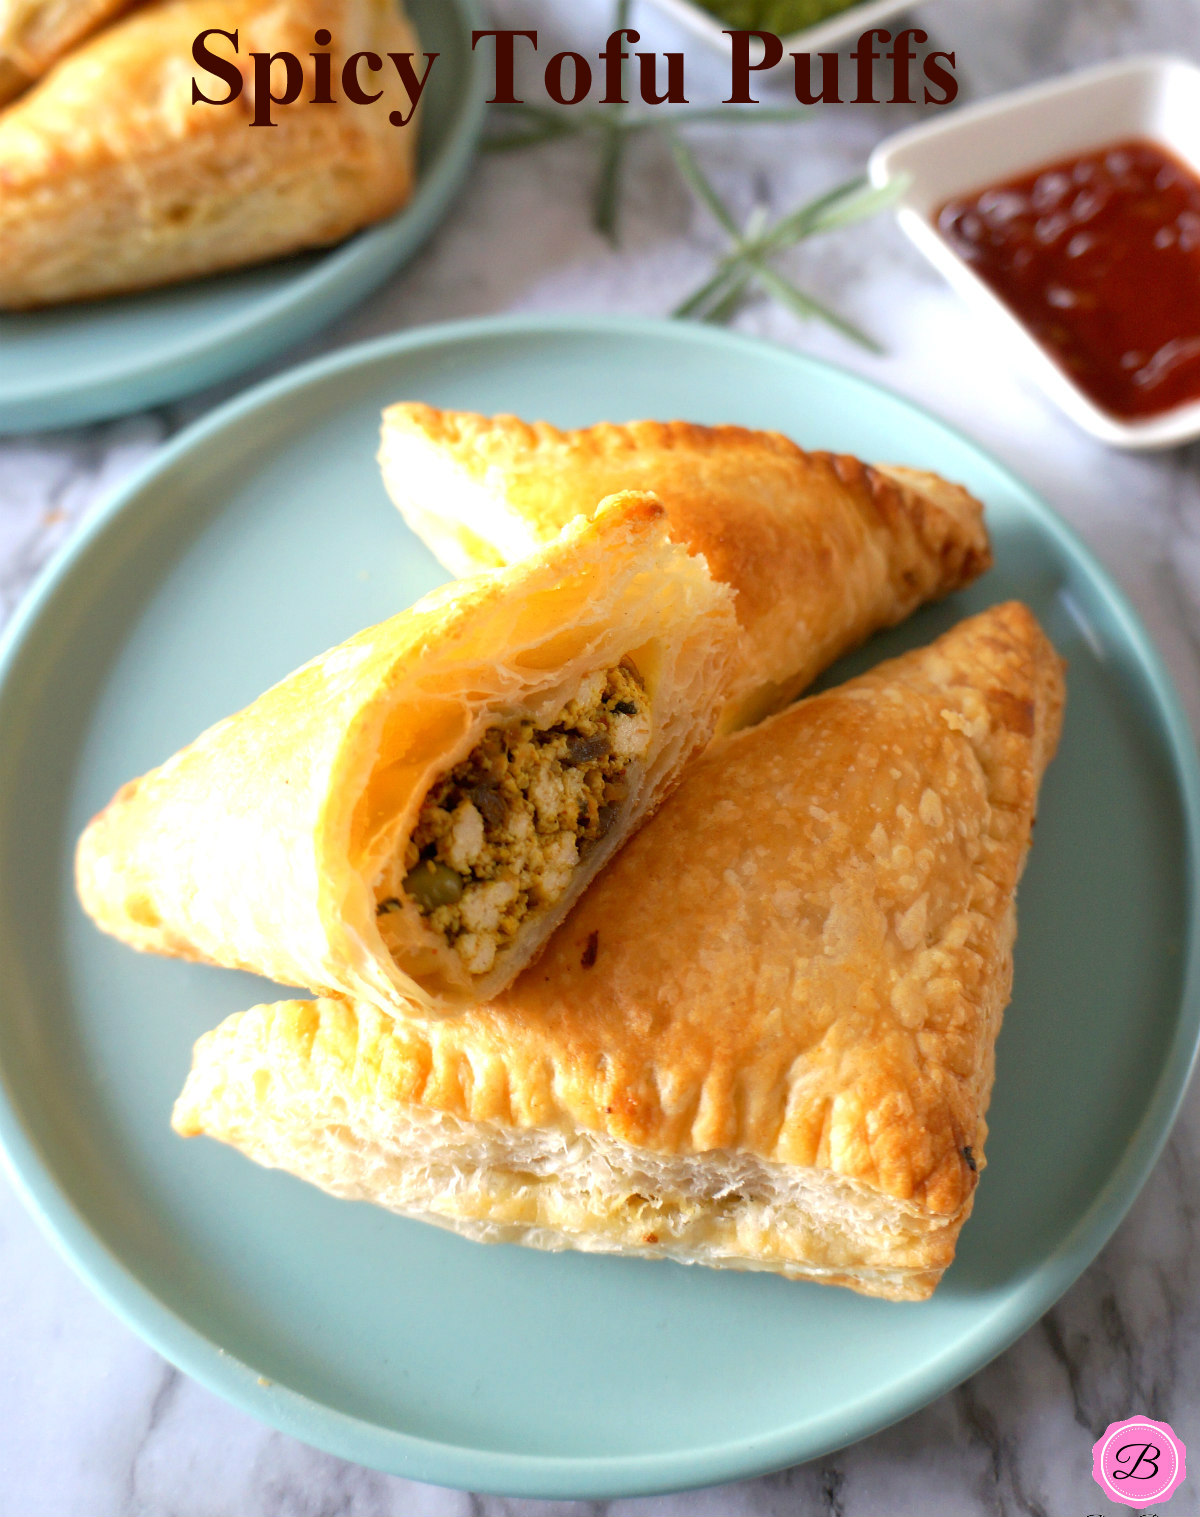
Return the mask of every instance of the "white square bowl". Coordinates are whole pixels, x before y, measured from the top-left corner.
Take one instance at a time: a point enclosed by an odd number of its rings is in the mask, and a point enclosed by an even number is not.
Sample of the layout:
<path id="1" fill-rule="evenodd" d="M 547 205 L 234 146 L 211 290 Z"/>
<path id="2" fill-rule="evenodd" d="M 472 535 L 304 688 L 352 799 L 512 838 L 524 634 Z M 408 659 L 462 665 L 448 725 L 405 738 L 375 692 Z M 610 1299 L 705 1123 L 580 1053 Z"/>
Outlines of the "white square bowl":
<path id="1" fill-rule="evenodd" d="M 1051 399 L 1080 426 L 1107 444 L 1134 449 L 1165 447 L 1200 437 L 1200 401 L 1184 404 L 1154 417 L 1124 421 L 1097 406 L 1068 376 L 1014 314 L 938 233 L 935 216 L 946 200 L 1022 176 L 1048 164 L 1130 138 L 1153 139 L 1200 175 L 1200 69 L 1185 60 L 1164 56 L 1146 56 L 1089 69 L 948 113 L 934 122 L 901 132 L 880 144 L 870 159 L 871 180 L 881 186 L 901 177 L 906 181 L 897 206 L 898 219 L 910 238 L 966 299 L 987 314 L 998 337 Z"/>
<path id="2" fill-rule="evenodd" d="M 860 36 L 862 32 L 912 8 L 915 0 L 859 0 L 846 10 L 782 39 L 785 52 L 794 50 L 814 52 L 824 48 L 834 48 Z M 724 30 L 727 23 L 691 0 L 653 0 L 660 10 L 670 15 L 683 26 L 715 47 L 727 49 L 729 42 Z"/>

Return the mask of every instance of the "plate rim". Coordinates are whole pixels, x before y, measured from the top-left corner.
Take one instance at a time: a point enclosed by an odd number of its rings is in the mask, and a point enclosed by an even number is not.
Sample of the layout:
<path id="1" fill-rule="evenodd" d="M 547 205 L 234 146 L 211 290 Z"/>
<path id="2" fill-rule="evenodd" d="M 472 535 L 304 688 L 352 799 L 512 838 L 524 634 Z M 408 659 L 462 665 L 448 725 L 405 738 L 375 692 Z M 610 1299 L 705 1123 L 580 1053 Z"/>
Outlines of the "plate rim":
<path id="1" fill-rule="evenodd" d="M 175 402 L 275 358 L 319 332 L 363 299 L 414 255 L 438 225 L 464 181 L 482 138 L 486 110 L 485 59 L 472 48 L 453 121 L 435 166 L 419 176 L 410 200 L 394 214 L 325 249 L 306 250 L 320 259 L 312 269 L 260 299 L 247 314 L 231 314 L 146 357 L 135 353 L 106 374 L 75 384 L 68 377 L 50 376 L 23 389 L 19 396 L 0 399 L 0 437 L 117 419 L 137 411 Z M 485 24 L 479 0 L 437 0 L 452 5 L 464 37 Z M 287 257 L 227 272 L 235 274 L 287 262 Z M 170 293 L 172 284 L 130 294 Z M 69 303 L 47 309 L 70 309 Z"/>
<path id="2" fill-rule="evenodd" d="M 913 1413 L 982 1368 L 1026 1332 L 1092 1262 L 1126 1216 L 1169 1139 L 1200 1051 L 1200 899 L 1189 869 L 1184 914 L 1187 939 L 1176 1022 L 1151 1092 L 1122 1155 L 1059 1247 L 956 1342 L 885 1392 L 873 1391 L 819 1419 L 751 1438 L 664 1454 L 571 1457 L 517 1454 L 436 1441 L 359 1419 L 286 1387 L 260 1381 L 258 1372 L 192 1326 L 154 1293 L 85 1221 L 22 1125 L 5 1068 L 0 1063 L 0 1157 L 15 1188 L 48 1238 L 95 1293 L 141 1339 L 203 1386 L 268 1424 L 338 1457 L 416 1480 L 484 1493 L 536 1498 L 607 1499 L 673 1492 L 747 1478 L 810 1460 L 866 1437 Z M 1200 859 L 1200 763 L 1190 722 L 1161 656 L 1125 593 L 1079 535 L 1002 461 L 924 406 L 837 364 L 758 337 L 667 320 L 632 317 L 510 314 L 434 324 L 343 348 L 286 371 L 232 398 L 188 426 L 115 488 L 45 566 L 0 634 L 0 709 L 10 699 L 27 643 L 54 614 L 55 599 L 103 536 L 158 479 L 227 428 L 281 397 L 381 360 L 483 340 L 608 336 L 667 341 L 788 360 L 812 372 L 833 372 L 939 426 L 1021 488 L 1039 525 L 1080 563 L 1107 604 L 1140 666 L 1139 686 L 1151 696 L 1183 812 L 1180 846 L 1188 860 Z"/>

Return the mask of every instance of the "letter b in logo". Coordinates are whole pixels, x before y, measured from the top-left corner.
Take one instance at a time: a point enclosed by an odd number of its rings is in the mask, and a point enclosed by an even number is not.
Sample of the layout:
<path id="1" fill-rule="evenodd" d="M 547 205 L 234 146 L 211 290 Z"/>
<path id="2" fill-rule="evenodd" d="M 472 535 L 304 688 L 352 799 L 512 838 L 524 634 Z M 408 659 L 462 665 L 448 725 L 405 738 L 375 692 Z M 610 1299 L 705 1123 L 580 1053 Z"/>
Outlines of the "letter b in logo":
<path id="1" fill-rule="evenodd" d="M 1185 1477 L 1185 1446 L 1168 1424 L 1156 1422 L 1143 1415 L 1111 1424 L 1093 1447 L 1093 1477 L 1106 1495 L 1127 1506 L 1142 1509 L 1168 1501 Z"/>
<path id="2" fill-rule="evenodd" d="M 1156 1443 L 1130 1443 L 1116 1450 L 1111 1478 L 1115 1481 L 1126 1481 L 1154 1479 L 1160 1472 L 1159 1457 L 1161 1450 Z"/>

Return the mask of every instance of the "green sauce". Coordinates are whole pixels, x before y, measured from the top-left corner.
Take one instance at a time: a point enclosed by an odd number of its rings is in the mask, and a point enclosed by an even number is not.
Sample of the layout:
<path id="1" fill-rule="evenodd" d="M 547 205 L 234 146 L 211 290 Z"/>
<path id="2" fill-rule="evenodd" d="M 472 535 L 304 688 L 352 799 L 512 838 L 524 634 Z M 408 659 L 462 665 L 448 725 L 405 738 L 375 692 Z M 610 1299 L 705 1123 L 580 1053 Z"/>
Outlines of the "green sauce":
<path id="1" fill-rule="evenodd" d="M 697 0 L 700 5 L 735 29 L 768 31 L 782 37 L 798 32 L 858 4 L 862 0 Z"/>

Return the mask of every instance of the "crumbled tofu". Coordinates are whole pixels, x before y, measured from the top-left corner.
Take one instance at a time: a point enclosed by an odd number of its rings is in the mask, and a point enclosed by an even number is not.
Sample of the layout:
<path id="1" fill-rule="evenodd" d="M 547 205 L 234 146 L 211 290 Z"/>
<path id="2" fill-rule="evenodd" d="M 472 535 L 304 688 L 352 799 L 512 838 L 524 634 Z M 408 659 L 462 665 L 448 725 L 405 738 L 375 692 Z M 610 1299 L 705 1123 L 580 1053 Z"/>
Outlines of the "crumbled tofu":
<path id="1" fill-rule="evenodd" d="M 468 932 L 463 934 L 456 940 L 455 948 L 468 972 L 477 975 L 485 974 L 493 967 L 497 951 L 497 940 L 492 934 Z"/>
<path id="2" fill-rule="evenodd" d="M 545 870 L 542 881 L 542 891 L 548 899 L 554 899 L 564 893 L 569 883 L 571 874 L 578 861 L 578 849 L 575 836 L 567 831 L 561 831 L 543 848 Z"/>
<path id="3" fill-rule="evenodd" d="M 628 662 L 590 675 L 550 724 L 539 729 L 528 719 L 490 728 L 470 755 L 431 787 L 405 851 L 383 870 L 376 888 L 377 911 L 385 941 L 389 938 L 389 916 L 404 891 L 415 901 L 430 927 L 452 947 L 469 973 L 482 976 L 491 970 L 498 954 L 514 940 L 526 915 L 563 897 L 582 858 L 615 824 L 629 795 L 627 774 L 630 764 L 645 757 L 652 738 L 648 699 L 636 670 Z"/>
<path id="4" fill-rule="evenodd" d="M 506 909 L 517 899 L 518 887 L 515 879 L 502 877 L 492 881 L 478 884 L 475 888 L 465 891 L 461 904 L 458 908 L 462 923 L 467 929 L 477 932 L 495 932 L 503 919 Z M 448 912 L 455 908 L 443 907 L 439 911 Z"/>
<path id="5" fill-rule="evenodd" d="M 485 834 L 483 818 L 471 802 L 464 799 L 453 812 L 453 825 L 446 837 L 443 860 L 458 873 L 466 873 L 470 868 L 472 859 L 478 856 L 483 847 Z"/>
<path id="6" fill-rule="evenodd" d="M 613 752 L 620 757 L 632 757 L 644 751 L 649 741 L 649 716 L 640 708 L 635 715 L 616 714 L 610 723 Z"/>
<path id="7" fill-rule="evenodd" d="M 604 693 L 605 684 L 608 677 L 608 671 L 598 670 L 584 679 L 572 703 L 583 710 L 592 707 L 599 703 Z"/>
<path id="8" fill-rule="evenodd" d="M 528 797 L 536 811 L 537 826 L 544 832 L 557 828 L 566 799 L 563 774 L 547 767 L 535 771 L 529 784 Z"/>

